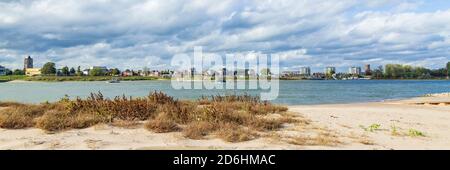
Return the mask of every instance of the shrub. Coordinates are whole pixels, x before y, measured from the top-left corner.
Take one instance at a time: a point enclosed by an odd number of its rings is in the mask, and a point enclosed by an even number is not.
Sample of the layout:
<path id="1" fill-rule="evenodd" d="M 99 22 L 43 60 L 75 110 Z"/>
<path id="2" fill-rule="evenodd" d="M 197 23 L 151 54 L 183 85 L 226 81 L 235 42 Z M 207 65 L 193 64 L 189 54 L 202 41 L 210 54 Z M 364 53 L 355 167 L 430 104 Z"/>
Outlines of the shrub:
<path id="1" fill-rule="evenodd" d="M 215 127 L 212 123 L 203 121 L 194 122 L 196 121 L 189 123 L 186 128 L 183 129 L 183 135 L 188 138 L 193 139 L 202 139 L 206 136 L 211 132 L 215 131 Z"/>
<path id="2" fill-rule="evenodd" d="M 50 110 L 46 112 L 45 113 L 45 114 L 39 118 L 37 119 L 36 126 L 38 128 L 49 131 L 58 131 L 70 128 L 72 122 L 71 122 L 69 114 L 55 110 Z"/>
<path id="3" fill-rule="evenodd" d="M 178 125 L 172 120 L 169 118 L 168 118 L 166 113 L 160 113 L 157 118 L 147 121 L 146 125 L 145 123 L 145 128 L 156 133 L 164 133 L 178 131 L 179 129 Z"/>
<path id="4" fill-rule="evenodd" d="M 31 127 L 34 125 L 32 117 L 28 115 L 20 109 L 12 108 L 7 108 L 9 109 L 2 110 L 0 113 L 0 128 L 13 129 L 19 129 Z"/>
<path id="5" fill-rule="evenodd" d="M 266 119 L 261 118 L 257 119 L 250 119 L 249 123 L 248 121 L 248 126 L 253 128 L 259 131 L 271 131 L 276 130 L 282 127 L 283 122 L 279 120 L 273 119 Z"/>
<path id="6" fill-rule="evenodd" d="M 106 119 L 101 117 L 94 114 L 78 114 L 76 115 L 68 116 L 67 119 L 69 119 L 69 127 L 72 128 L 78 129 L 87 128 L 95 125 L 100 123 L 104 123 L 108 121 Z"/>
<path id="7" fill-rule="evenodd" d="M 235 124 L 230 123 L 226 123 L 221 125 L 220 129 L 217 134 L 218 137 L 228 142 L 239 142 L 248 141 L 256 138 L 257 136 L 258 135 L 250 130 L 241 128 L 240 126 Z"/>
<path id="8" fill-rule="evenodd" d="M 20 103 L 14 102 L 0 102 L 0 107 L 16 107 L 23 106 L 25 105 Z"/>
<path id="9" fill-rule="evenodd" d="M 51 103 L 46 102 L 38 105 L 30 105 L 11 102 L 7 103 L 0 103 L 0 106 L 10 107 L 0 111 L 0 127 L 5 128 L 18 128 L 35 127 L 50 131 L 58 131 L 75 128 L 87 128 L 100 123 L 109 123 L 114 126 L 127 127 L 131 127 L 137 125 L 141 121 L 146 121 L 144 127 L 149 130 L 158 133 L 172 132 L 182 130 L 184 136 L 191 139 L 201 139 L 210 134 L 214 133 L 224 140 L 234 142 L 244 141 L 253 139 L 258 136 L 256 131 L 273 131 L 281 128 L 283 123 L 294 123 L 299 121 L 294 119 L 292 115 L 282 114 L 287 111 L 286 107 L 273 105 L 266 101 L 261 101 L 258 97 L 254 97 L 247 95 L 236 95 L 204 97 L 196 101 L 179 101 L 161 92 L 152 92 L 147 97 L 137 98 L 122 96 L 118 96 L 112 99 L 104 97 L 102 93 L 92 93 L 85 99 L 77 98 L 72 101 L 68 95 L 57 102 Z M 283 117 L 279 118 L 266 118 L 267 114 L 278 113 Z"/>

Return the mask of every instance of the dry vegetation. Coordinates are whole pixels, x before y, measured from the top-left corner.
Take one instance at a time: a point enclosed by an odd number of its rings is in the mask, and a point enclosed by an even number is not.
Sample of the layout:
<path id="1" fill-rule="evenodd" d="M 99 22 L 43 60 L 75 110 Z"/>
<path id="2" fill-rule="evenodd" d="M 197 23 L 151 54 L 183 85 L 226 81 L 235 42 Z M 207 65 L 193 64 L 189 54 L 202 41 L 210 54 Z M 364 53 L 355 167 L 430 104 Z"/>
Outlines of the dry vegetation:
<path id="1" fill-rule="evenodd" d="M 154 92 L 143 98 L 135 98 L 122 96 L 111 99 L 105 98 L 100 92 L 83 99 L 79 98 L 72 100 L 66 97 L 55 103 L 46 103 L 34 105 L 9 102 L 1 102 L 0 107 L 6 108 L 0 110 L 0 128 L 11 129 L 19 129 L 33 127 L 39 128 L 51 132 L 55 132 L 70 129 L 78 129 L 91 127 L 98 124 L 108 124 L 123 127 L 132 127 L 141 122 L 145 122 L 144 127 L 150 131 L 158 133 L 164 133 L 181 131 L 185 137 L 193 139 L 203 139 L 209 136 L 215 136 L 229 142 L 245 141 L 257 138 L 259 133 L 279 130 L 284 124 L 297 122 L 294 116 L 286 114 L 287 108 L 282 106 L 278 106 L 249 95 L 236 95 L 203 97 L 196 101 L 180 101 L 160 92 Z M 268 115 L 283 115 L 273 119 Z"/>
<path id="2" fill-rule="evenodd" d="M 329 146 L 334 146 L 341 143 L 338 139 L 337 136 L 328 132 L 323 132 L 325 133 L 320 133 L 314 136 L 308 136 L 304 137 L 300 136 L 291 138 L 291 139 L 287 141 L 292 144 L 299 145 L 307 145 L 312 146 L 316 145 Z"/>

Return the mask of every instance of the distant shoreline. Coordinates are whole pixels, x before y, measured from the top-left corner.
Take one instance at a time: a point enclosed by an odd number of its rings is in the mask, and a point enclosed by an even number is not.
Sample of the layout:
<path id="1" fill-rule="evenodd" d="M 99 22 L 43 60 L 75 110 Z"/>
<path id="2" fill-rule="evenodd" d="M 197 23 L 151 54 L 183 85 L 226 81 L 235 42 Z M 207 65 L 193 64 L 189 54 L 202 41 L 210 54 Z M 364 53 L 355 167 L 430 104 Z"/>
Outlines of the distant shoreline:
<path id="1" fill-rule="evenodd" d="M 123 77 L 103 76 L 39 76 L 35 77 L 21 76 L 0 76 L 0 83 L 9 82 L 74 82 L 83 81 L 87 82 L 104 81 L 108 81 L 114 78 L 118 78 L 122 81 L 145 81 L 166 80 L 172 80 L 169 78 L 152 77 L 136 76 Z M 431 80 L 440 81 L 450 81 L 449 79 L 437 78 L 431 79 L 369 79 L 367 80 L 379 81 L 388 80 L 411 81 L 427 81 Z M 368 81 L 366 80 L 331 80 L 326 79 L 320 80 L 298 79 L 291 79 L 281 78 L 277 80 L 284 81 Z M 201 79 L 197 80 L 196 79 L 193 81 L 201 81 Z M 236 79 L 239 80 L 248 80 L 246 79 Z M 226 81 L 232 81 L 231 79 Z"/>
<path id="2" fill-rule="evenodd" d="M 112 76 L 38 76 L 34 77 L 22 76 L 0 76 L 0 82 L 72 82 L 83 81 L 87 82 L 102 81 L 108 81 L 116 77 Z M 131 76 L 127 77 L 117 77 L 118 78 L 122 81 L 141 81 L 160 80 L 170 80 L 165 78 L 153 77 L 134 76 Z"/>

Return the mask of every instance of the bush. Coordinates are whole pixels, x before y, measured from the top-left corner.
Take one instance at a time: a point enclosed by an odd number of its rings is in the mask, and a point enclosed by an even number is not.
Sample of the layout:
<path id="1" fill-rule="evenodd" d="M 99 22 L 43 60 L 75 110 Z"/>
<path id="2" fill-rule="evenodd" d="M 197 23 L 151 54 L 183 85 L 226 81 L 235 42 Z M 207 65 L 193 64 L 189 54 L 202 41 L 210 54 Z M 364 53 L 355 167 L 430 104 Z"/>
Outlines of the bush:
<path id="1" fill-rule="evenodd" d="M 226 123 L 221 125 L 220 129 L 217 134 L 218 137 L 228 142 L 240 142 L 252 140 L 256 138 L 257 136 L 257 134 L 252 131 L 248 129 L 244 129 L 235 124 L 230 123 Z"/>
<path id="2" fill-rule="evenodd" d="M 183 134 L 186 138 L 195 139 L 202 139 L 206 136 L 211 132 L 216 130 L 214 125 L 212 123 L 204 121 L 200 121 L 198 122 L 192 122 L 188 124 L 186 128 L 183 129 Z"/>
<path id="3" fill-rule="evenodd" d="M 10 108 L 8 109 L 2 110 L 0 113 L 0 128 L 13 129 L 21 129 L 30 127 L 34 126 L 33 119 L 34 118 L 28 115 L 21 109 L 14 108 Z"/>
<path id="4" fill-rule="evenodd" d="M 45 103 L 37 105 L 30 105 L 11 102 L 7 103 L 0 103 L 0 106 L 10 107 L 0 111 L 0 127 L 16 129 L 30 127 L 35 127 L 50 131 L 59 131 L 67 129 L 72 129 L 87 128 L 100 123 L 108 123 L 114 126 L 129 127 L 137 124 L 137 122 L 146 121 L 144 127 L 150 131 L 161 133 L 172 132 L 181 130 L 184 136 L 191 139 L 201 139 L 210 134 L 216 134 L 221 138 L 227 141 L 236 142 L 250 140 L 257 137 L 257 132 L 273 131 L 281 128 L 283 123 L 297 122 L 292 117 L 282 113 L 288 110 L 286 107 L 273 105 L 268 102 L 259 100 L 259 98 L 246 95 L 239 96 L 235 95 L 227 96 L 213 96 L 209 98 L 205 97 L 196 101 L 180 101 L 161 92 L 156 92 L 150 93 L 147 97 L 137 98 L 122 96 L 118 96 L 112 99 L 107 98 L 100 93 L 93 93 L 85 99 L 78 98 L 72 100 L 67 96 L 54 103 Z M 270 119 L 265 116 L 274 113 L 281 115 L 281 118 L 274 118 Z"/>
<path id="5" fill-rule="evenodd" d="M 164 133 L 178 131 L 179 129 L 178 125 L 172 120 L 167 117 L 166 113 L 161 113 L 158 117 L 152 120 L 147 121 L 146 125 L 145 123 L 145 128 L 156 133 Z"/>

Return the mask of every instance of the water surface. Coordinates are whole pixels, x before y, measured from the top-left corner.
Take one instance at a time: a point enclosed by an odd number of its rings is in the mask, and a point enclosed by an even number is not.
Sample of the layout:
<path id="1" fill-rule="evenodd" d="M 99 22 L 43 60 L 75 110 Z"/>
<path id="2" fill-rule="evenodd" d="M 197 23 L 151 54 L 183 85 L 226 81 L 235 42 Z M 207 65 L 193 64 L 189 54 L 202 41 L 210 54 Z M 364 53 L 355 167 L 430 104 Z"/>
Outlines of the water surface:
<path id="1" fill-rule="evenodd" d="M 280 89 L 278 99 L 274 100 L 275 103 L 294 105 L 301 104 L 323 104 L 342 103 L 365 102 L 415 97 L 430 93 L 435 93 L 450 92 L 450 81 L 435 80 L 352 80 L 350 81 L 280 81 Z M 180 99 L 195 99 L 204 95 L 206 96 L 220 94 L 241 94 L 246 93 L 258 96 L 261 90 L 177 90 L 173 89 L 169 81 L 135 81 L 133 82 L 123 82 L 116 84 L 110 84 L 102 82 L 16 82 L 0 83 L 0 101 L 14 101 L 30 103 L 38 103 L 48 101 L 56 101 L 65 96 L 66 94 L 72 97 L 86 97 L 92 92 L 96 92 L 101 91 L 106 97 L 111 97 L 124 94 L 134 96 L 145 96 L 152 91 L 162 91 L 170 95 Z"/>

